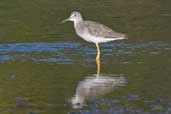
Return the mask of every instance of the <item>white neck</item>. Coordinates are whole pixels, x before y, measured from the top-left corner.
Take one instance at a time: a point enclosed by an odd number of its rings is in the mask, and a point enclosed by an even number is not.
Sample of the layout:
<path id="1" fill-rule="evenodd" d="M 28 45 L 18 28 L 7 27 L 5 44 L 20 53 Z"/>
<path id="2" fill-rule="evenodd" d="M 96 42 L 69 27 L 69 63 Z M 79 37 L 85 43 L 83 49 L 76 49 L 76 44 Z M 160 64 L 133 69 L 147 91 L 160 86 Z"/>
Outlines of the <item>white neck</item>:
<path id="1" fill-rule="evenodd" d="M 83 21 L 83 18 L 81 17 L 79 18 L 78 18 L 74 20 L 74 24 L 75 24 L 79 23 Z"/>

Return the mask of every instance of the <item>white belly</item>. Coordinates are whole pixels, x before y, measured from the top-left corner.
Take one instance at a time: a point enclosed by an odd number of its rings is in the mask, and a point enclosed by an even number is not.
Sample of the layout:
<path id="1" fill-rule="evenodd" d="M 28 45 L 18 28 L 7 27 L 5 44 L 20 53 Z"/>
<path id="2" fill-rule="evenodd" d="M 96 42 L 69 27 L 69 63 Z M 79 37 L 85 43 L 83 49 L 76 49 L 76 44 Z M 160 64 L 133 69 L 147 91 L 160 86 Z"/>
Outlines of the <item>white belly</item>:
<path id="1" fill-rule="evenodd" d="M 81 34 L 77 33 L 78 37 L 79 36 L 86 41 L 92 43 L 96 43 L 95 40 L 96 42 L 95 38 L 88 34 L 83 33 L 85 34 Z"/>
<path id="2" fill-rule="evenodd" d="M 88 42 L 93 43 L 103 43 L 113 41 L 119 39 L 121 38 L 110 38 L 96 37 L 89 34 L 79 34 L 77 33 L 80 37 Z"/>

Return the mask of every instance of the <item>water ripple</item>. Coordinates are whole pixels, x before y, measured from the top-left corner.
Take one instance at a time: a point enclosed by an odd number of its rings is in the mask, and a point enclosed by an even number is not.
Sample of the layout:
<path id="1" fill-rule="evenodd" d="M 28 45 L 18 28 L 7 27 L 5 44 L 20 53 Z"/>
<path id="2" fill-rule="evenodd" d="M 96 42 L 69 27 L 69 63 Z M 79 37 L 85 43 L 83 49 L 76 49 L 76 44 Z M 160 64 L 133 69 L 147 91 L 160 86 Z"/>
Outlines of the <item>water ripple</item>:
<path id="1" fill-rule="evenodd" d="M 8 44 L 0 44 L 0 53 L 18 52 L 52 52 L 60 50 L 58 49 L 71 48 L 78 48 L 80 44 L 79 43 L 65 42 L 50 43 L 42 42 L 36 42 L 32 43 L 24 43 Z"/>
<path id="2" fill-rule="evenodd" d="M 92 45 L 88 44 L 84 45 L 80 43 L 76 42 L 55 42 L 51 43 L 45 42 L 35 42 L 31 43 L 25 43 L 5 44 L 0 44 L 0 62 L 3 62 L 13 60 L 23 61 L 31 60 L 39 62 L 51 62 L 69 64 L 77 62 L 82 60 L 83 59 L 87 60 L 91 60 L 95 58 L 96 52 L 96 47 Z M 148 42 L 139 44 L 118 43 L 109 43 L 101 44 L 101 49 L 103 57 L 104 59 L 106 55 L 107 56 L 110 56 L 125 57 L 125 58 L 131 56 L 131 57 L 146 56 L 152 56 L 168 54 L 171 49 L 171 45 L 168 43 L 163 42 L 159 41 L 150 41 L 152 42 Z M 132 63 L 131 62 L 131 60 L 127 61 L 126 62 Z M 125 61 L 120 61 L 122 62 L 120 63 L 125 63 Z M 137 63 L 141 62 L 142 64 L 142 61 L 137 61 Z"/>

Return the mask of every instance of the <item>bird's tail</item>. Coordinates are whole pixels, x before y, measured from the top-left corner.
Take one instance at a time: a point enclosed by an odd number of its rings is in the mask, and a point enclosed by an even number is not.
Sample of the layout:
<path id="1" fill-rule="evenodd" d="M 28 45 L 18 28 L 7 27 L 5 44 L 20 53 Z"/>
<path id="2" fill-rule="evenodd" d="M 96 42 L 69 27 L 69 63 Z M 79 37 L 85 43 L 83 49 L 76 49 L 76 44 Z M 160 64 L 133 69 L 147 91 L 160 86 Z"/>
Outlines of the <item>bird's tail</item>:
<path id="1" fill-rule="evenodd" d="M 124 34 L 120 37 L 113 38 L 113 42 L 115 40 L 119 40 L 128 39 L 126 35 Z"/>
<path id="2" fill-rule="evenodd" d="M 113 38 L 112 41 L 118 40 L 129 39 L 126 37 L 120 37 L 116 38 Z"/>

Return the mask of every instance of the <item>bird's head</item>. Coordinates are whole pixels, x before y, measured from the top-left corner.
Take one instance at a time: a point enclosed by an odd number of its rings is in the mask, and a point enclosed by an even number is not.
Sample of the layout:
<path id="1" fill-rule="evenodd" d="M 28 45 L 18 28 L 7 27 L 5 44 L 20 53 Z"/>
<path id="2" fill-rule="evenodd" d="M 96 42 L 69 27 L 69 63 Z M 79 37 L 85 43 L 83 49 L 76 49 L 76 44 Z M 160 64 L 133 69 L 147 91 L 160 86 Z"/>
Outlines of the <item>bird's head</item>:
<path id="1" fill-rule="evenodd" d="M 75 11 L 71 13 L 70 17 L 62 21 L 63 24 L 65 22 L 68 21 L 78 22 L 83 20 L 80 12 Z"/>
<path id="2" fill-rule="evenodd" d="M 77 95 L 75 95 L 71 100 L 72 108 L 77 109 L 82 108 L 84 105 L 84 100 L 85 100 L 83 96 Z"/>

